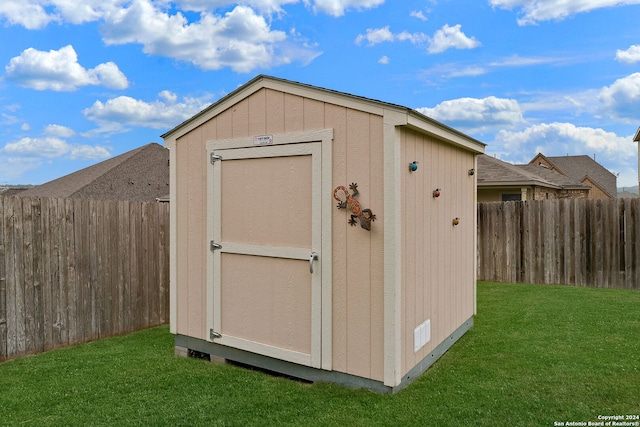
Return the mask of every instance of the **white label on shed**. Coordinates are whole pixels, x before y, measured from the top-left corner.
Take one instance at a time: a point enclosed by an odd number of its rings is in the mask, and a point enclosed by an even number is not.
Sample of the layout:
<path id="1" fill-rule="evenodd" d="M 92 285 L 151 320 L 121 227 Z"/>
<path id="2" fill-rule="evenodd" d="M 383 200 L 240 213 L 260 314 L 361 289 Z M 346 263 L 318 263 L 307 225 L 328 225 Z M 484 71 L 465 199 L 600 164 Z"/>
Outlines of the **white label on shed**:
<path id="1" fill-rule="evenodd" d="M 273 135 L 262 135 L 258 136 L 254 136 L 253 139 L 253 144 L 256 145 L 268 145 L 273 144 Z"/>

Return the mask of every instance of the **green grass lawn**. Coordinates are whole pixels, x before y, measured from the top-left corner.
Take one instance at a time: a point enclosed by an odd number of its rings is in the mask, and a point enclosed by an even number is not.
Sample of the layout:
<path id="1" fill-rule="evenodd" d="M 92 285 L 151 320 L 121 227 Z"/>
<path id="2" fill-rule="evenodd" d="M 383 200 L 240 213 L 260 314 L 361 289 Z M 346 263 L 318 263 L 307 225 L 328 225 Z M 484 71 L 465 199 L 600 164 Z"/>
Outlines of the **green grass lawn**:
<path id="1" fill-rule="evenodd" d="M 352 390 L 329 384 L 308 384 L 234 366 L 212 364 L 202 360 L 173 357 L 173 338 L 165 326 L 124 336 L 106 339 L 0 364 L 0 425 L 66 426 L 77 425 L 158 426 L 197 425 L 246 425 L 427 426 L 553 426 L 555 422 L 580 421 L 598 421 L 598 415 L 640 415 L 640 291 L 478 283 L 478 314 L 473 328 L 429 370 L 403 391 L 395 395 L 380 395 L 364 390 Z"/>

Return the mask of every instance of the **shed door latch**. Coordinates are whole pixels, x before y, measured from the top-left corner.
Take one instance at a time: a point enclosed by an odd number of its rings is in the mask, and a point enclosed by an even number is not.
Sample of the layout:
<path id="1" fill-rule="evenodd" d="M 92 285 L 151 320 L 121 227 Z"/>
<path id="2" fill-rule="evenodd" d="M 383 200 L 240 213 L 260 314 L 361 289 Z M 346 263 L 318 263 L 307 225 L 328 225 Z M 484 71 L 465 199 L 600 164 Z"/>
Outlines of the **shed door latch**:
<path id="1" fill-rule="evenodd" d="M 216 332 L 212 329 L 210 329 L 210 339 L 213 340 L 219 338 L 223 337 L 222 336 L 220 333 Z"/>
<path id="2" fill-rule="evenodd" d="M 215 161 L 222 160 L 222 156 L 211 153 L 210 158 L 211 165 L 215 163 Z"/>
<path id="3" fill-rule="evenodd" d="M 212 252 L 216 250 L 218 250 L 222 248 L 222 245 L 219 244 L 214 242 L 212 239 L 210 242 L 210 249 Z"/>

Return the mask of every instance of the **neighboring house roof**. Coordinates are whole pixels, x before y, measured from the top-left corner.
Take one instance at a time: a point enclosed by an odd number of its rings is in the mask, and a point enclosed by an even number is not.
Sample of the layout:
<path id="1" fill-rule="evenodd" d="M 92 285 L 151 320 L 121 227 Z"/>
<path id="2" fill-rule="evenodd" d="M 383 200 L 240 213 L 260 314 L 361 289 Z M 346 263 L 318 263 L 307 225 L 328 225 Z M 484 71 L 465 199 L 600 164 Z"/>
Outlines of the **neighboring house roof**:
<path id="1" fill-rule="evenodd" d="M 619 193 L 618 193 L 617 197 L 620 198 L 637 198 L 639 197 L 638 194 L 633 193 L 628 191 L 623 191 Z"/>
<path id="2" fill-rule="evenodd" d="M 151 143 L 73 173 L 21 192 L 19 196 L 30 197 L 48 197 L 121 200 L 152 201 L 168 193 L 169 187 L 169 150 L 156 143 Z"/>
<path id="3" fill-rule="evenodd" d="M 588 189 L 589 187 L 567 177 L 535 165 L 514 165 L 487 155 L 478 155 L 478 171 L 477 184 L 479 188 L 484 187 L 509 186 L 537 186 L 558 189 Z"/>
<path id="4" fill-rule="evenodd" d="M 264 75 L 259 75 L 250 81 L 161 136 L 165 140 L 165 144 L 170 144 L 208 120 L 259 90 L 266 88 L 296 95 L 358 110 L 371 112 L 382 115 L 390 114 L 388 123 L 397 126 L 405 126 L 421 132 L 427 133 L 435 137 L 477 153 L 483 153 L 487 145 L 463 133 L 424 115 L 413 109 L 399 105 L 301 83 Z"/>
<path id="5" fill-rule="evenodd" d="M 555 170 L 556 172 L 567 176 L 577 181 L 582 182 L 588 181 L 597 186 L 613 198 L 615 198 L 617 193 L 617 177 L 593 159 L 586 155 L 549 157 L 540 153 L 533 158 L 529 164 L 538 164 L 543 159 L 552 166 L 550 170 Z"/>
<path id="6" fill-rule="evenodd" d="M 633 141 L 636 142 L 640 142 L 640 127 L 639 127 L 634 137 Z"/>
<path id="7" fill-rule="evenodd" d="M 26 190 L 32 187 L 31 185 L 27 186 L 13 186 L 4 188 L 0 188 L 0 195 L 5 196 L 13 196 Z"/>

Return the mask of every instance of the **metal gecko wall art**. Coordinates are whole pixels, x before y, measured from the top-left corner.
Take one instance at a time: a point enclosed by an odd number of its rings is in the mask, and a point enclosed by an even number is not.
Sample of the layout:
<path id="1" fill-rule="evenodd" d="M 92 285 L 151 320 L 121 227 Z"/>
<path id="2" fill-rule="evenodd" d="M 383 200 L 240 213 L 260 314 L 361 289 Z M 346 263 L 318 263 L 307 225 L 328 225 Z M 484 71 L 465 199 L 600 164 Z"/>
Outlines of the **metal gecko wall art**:
<path id="1" fill-rule="evenodd" d="M 338 201 L 337 209 L 344 209 L 348 208 L 352 213 L 351 217 L 348 222 L 352 226 L 356 225 L 359 222 L 362 228 L 369 231 L 371 230 L 371 222 L 375 221 L 376 217 L 370 209 L 362 209 L 360 203 L 355 198 L 359 193 L 357 189 L 357 183 L 351 183 L 348 189 L 352 190 L 352 194 L 343 186 L 339 186 L 334 189 L 333 195 L 334 199 Z M 341 190 L 343 193 L 344 200 L 337 196 Z"/>

